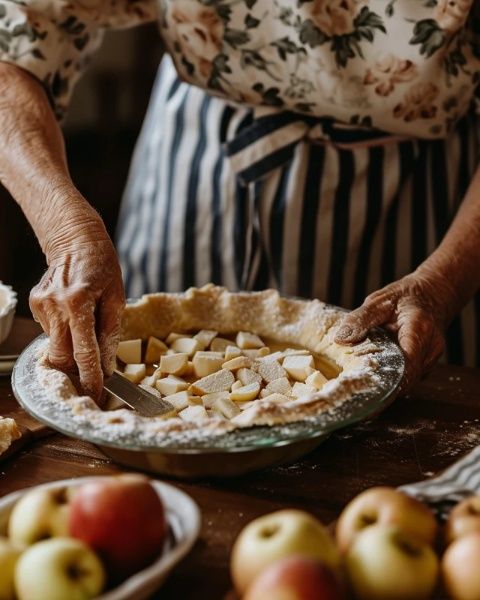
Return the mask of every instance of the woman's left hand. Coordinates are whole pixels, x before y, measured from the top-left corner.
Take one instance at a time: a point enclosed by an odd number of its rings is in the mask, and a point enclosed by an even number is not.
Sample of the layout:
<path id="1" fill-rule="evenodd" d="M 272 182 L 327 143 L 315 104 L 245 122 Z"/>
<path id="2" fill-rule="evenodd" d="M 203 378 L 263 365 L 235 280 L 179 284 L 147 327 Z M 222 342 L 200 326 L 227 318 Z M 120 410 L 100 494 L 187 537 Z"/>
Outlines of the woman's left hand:
<path id="1" fill-rule="evenodd" d="M 336 335 L 335 342 L 343 344 L 352 344 L 360 342 L 365 338 L 372 327 L 381 326 L 395 334 L 404 353 L 406 364 L 405 373 L 401 386 L 402 393 L 407 389 L 425 373 L 431 370 L 444 351 L 444 331 L 452 315 L 453 294 L 449 284 L 444 278 L 433 276 L 420 270 L 406 276 L 369 295 L 361 306 L 345 316 Z"/>

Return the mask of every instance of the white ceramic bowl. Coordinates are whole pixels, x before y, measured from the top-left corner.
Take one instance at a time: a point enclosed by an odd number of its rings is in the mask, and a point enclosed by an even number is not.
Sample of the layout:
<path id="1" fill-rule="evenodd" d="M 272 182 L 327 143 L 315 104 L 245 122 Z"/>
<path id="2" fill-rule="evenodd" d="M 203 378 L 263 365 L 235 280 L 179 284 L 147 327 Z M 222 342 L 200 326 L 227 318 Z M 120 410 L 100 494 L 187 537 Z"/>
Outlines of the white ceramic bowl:
<path id="1" fill-rule="evenodd" d="M 199 534 L 201 521 L 198 507 L 190 497 L 175 487 L 153 480 L 152 484 L 164 503 L 168 523 L 171 535 L 158 559 L 150 566 L 136 573 L 116 587 L 99 596 L 96 600 L 142 600 L 152 595 L 162 584 L 171 570 L 186 556 L 191 549 Z M 0 499 L 0 535 L 5 535 L 9 516 L 14 505 L 25 492 L 33 488 L 28 488 L 8 495 Z M 58 481 L 37 486 L 37 488 L 60 488 L 70 486 L 75 486 L 98 479 L 98 477 L 86 477 Z"/>
<path id="2" fill-rule="evenodd" d="M 0 345 L 8 336 L 12 327 L 17 301 L 17 296 L 10 286 L 3 284 L 0 280 Z"/>

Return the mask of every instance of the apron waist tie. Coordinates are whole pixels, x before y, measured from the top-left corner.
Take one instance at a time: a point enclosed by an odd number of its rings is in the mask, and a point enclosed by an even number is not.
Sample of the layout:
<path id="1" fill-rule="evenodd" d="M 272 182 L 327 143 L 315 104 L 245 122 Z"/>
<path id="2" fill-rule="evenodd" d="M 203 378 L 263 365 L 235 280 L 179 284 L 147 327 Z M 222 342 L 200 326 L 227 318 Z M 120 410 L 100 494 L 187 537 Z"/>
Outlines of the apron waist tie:
<path id="1" fill-rule="evenodd" d="M 393 135 L 371 128 L 355 128 L 339 124 L 331 119 L 321 119 L 287 111 L 278 112 L 264 109 L 255 109 L 253 122 L 240 131 L 231 141 L 225 144 L 226 154 L 235 173 L 242 184 L 246 185 L 264 177 L 277 168 L 290 162 L 293 158 L 296 145 L 303 140 L 308 140 L 313 143 L 330 144 L 341 149 L 349 149 L 382 145 L 407 139 L 402 137 Z"/>

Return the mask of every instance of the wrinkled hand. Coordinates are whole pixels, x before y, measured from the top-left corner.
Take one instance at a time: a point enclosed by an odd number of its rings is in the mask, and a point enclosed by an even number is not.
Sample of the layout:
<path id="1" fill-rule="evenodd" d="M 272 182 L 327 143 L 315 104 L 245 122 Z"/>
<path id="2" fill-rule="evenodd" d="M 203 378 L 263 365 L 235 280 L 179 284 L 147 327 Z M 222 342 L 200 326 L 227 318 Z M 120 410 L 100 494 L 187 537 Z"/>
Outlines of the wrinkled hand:
<path id="1" fill-rule="evenodd" d="M 103 373 L 109 374 L 113 371 L 121 317 L 125 301 L 120 269 L 113 245 L 105 231 L 92 229 L 86 238 L 83 231 L 81 239 L 72 235 L 57 246 L 48 259 L 49 267 L 39 283 L 33 289 L 30 296 L 30 307 L 35 318 L 50 338 L 48 358 L 53 367 L 69 371 L 77 364 L 82 390 L 95 399 L 99 399 L 103 383 Z"/>
<path id="2" fill-rule="evenodd" d="M 451 315 L 451 305 L 452 291 L 445 280 L 428 276 L 417 271 L 373 293 L 367 297 L 362 306 L 348 314 L 343 320 L 336 335 L 335 342 L 345 344 L 353 344 L 362 341 L 367 335 L 369 329 L 380 325 L 397 336 L 398 342 L 404 353 L 406 364 L 405 374 L 401 386 L 402 393 L 409 388 L 421 375 L 431 370 L 444 351 L 444 331 Z"/>

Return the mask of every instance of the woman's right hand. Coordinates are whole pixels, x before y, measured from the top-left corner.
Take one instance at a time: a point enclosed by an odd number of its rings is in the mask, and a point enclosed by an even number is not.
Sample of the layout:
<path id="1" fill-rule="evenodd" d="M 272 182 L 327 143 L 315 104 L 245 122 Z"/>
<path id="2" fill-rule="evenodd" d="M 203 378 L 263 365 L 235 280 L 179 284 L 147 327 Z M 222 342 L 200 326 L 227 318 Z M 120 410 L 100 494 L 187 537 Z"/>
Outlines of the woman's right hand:
<path id="1" fill-rule="evenodd" d="M 47 254 L 48 269 L 40 281 L 33 289 L 30 296 L 30 307 L 35 318 L 50 338 L 48 357 L 50 363 L 56 368 L 68 371 L 77 366 L 83 392 L 98 400 L 102 390 L 104 373 L 109 375 L 113 371 L 120 326 L 120 321 L 125 302 L 121 273 L 115 249 L 100 219 L 96 222 L 74 223 L 69 230 L 64 227 L 62 235 L 58 236 L 55 244 L 51 245 Z"/>
<path id="2" fill-rule="evenodd" d="M 83 391 L 98 400 L 102 388 L 103 372 L 110 373 L 113 367 L 121 314 L 124 304 L 124 295 L 120 269 L 115 251 L 101 218 L 76 188 L 69 174 L 62 133 L 42 84 L 28 73 L 15 65 L 0 62 L 0 180 L 23 210 L 37 237 L 47 259 L 48 270 L 31 293 L 30 303 L 33 314 L 50 337 L 49 358 L 54 367 L 66 370 L 77 365 Z"/>

